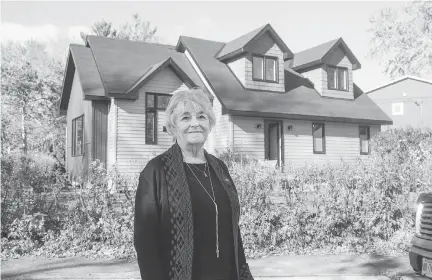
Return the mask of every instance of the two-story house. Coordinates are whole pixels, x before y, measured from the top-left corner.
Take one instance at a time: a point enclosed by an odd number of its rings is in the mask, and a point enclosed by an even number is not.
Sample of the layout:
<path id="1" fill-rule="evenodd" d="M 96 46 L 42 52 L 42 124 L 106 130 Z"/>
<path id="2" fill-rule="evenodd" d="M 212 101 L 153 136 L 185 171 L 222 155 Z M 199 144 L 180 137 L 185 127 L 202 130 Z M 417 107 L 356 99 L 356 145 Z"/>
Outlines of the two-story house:
<path id="1" fill-rule="evenodd" d="M 235 147 L 238 152 L 284 164 L 296 164 L 353 161 L 359 158 L 367 159 L 370 152 L 369 139 L 379 132 L 381 124 L 392 124 L 391 119 L 366 95 L 353 83 L 353 71 L 360 68 L 360 64 L 342 39 L 338 39 L 295 54 L 288 47 L 271 26 L 268 24 L 227 43 L 181 36 L 176 46 L 134 42 L 94 36 L 89 36 L 85 46 L 71 44 L 60 107 L 60 113 L 67 116 L 67 168 L 72 174 L 86 165 L 89 158 L 101 160 L 109 166 L 116 165 L 120 173 L 139 172 L 147 160 L 167 149 L 172 143 L 163 126 L 164 110 L 171 95 L 180 90 L 196 86 L 200 87 L 211 96 L 216 117 L 216 125 L 210 134 L 205 147 L 209 152 L 221 151 L 228 147 Z"/>

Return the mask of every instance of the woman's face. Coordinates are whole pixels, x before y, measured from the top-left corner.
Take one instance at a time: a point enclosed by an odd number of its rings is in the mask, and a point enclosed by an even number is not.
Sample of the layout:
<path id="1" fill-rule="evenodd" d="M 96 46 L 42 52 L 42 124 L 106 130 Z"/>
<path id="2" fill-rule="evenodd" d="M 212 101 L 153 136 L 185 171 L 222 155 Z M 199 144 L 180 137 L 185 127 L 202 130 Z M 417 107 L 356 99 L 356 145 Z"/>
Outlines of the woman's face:
<path id="1" fill-rule="evenodd" d="M 188 106 L 178 114 L 176 120 L 176 135 L 177 141 L 180 146 L 184 146 L 198 144 L 204 144 L 210 132 L 210 126 L 209 117 L 200 109 L 196 110 L 190 106 Z"/>

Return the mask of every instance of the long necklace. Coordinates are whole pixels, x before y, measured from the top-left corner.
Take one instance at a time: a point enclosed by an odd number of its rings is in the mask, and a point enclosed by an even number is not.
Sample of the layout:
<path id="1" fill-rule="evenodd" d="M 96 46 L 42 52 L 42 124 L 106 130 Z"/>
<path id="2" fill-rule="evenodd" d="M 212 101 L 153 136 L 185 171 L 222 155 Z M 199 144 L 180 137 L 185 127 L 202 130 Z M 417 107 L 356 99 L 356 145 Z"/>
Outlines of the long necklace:
<path id="1" fill-rule="evenodd" d="M 213 198 L 205 188 L 201 182 L 197 177 L 193 171 L 190 167 L 188 163 L 186 163 L 189 168 L 194 176 L 197 180 L 204 190 L 208 195 L 212 201 L 215 207 L 216 217 L 215 216 L 216 222 L 216 255 L 218 259 L 219 257 L 219 249 L 218 230 L 218 209 L 217 204 L 215 198 L 214 190 L 212 184 L 211 176 L 210 175 L 210 171 L 208 165 L 207 166 L 208 173 L 209 175 Z"/>
<path id="2" fill-rule="evenodd" d="M 194 165 L 191 166 L 193 167 L 199 171 L 204 174 L 205 177 L 209 177 L 208 176 L 206 172 L 207 166 L 207 161 L 204 165 L 204 171 L 203 171 Z"/>

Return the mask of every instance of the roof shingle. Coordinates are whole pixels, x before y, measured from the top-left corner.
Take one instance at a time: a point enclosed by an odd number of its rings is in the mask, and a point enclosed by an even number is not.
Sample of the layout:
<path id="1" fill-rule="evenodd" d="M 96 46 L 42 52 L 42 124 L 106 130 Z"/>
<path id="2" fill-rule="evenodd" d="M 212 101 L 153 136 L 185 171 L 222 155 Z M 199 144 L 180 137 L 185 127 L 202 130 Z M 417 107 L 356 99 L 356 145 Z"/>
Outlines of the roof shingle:
<path id="1" fill-rule="evenodd" d="M 256 116 L 275 116 L 288 118 L 345 121 L 365 123 L 391 123 L 391 119 L 366 95 L 362 93 L 356 100 L 345 100 L 322 98 L 316 90 L 302 77 L 289 71 L 285 71 L 286 87 L 286 93 L 280 93 L 249 90 L 245 89 L 230 71 L 227 65 L 214 58 L 215 55 L 223 43 L 214 42 L 188 37 L 182 37 L 184 43 L 206 78 L 223 106 L 233 114 L 252 114 Z"/>
<path id="2" fill-rule="evenodd" d="M 148 71 L 150 67 L 155 65 L 171 57 L 177 64 L 193 81 L 197 85 L 204 88 L 204 86 L 188 61 L 184 54 L 176 51 L 174 46 L 150 43 L 136 42 L 108 38 L 96 36 L 88 36 L 88 42 L 99 70 L 102 81 L 108 93 L 123 93 L 134 83 Z"/>

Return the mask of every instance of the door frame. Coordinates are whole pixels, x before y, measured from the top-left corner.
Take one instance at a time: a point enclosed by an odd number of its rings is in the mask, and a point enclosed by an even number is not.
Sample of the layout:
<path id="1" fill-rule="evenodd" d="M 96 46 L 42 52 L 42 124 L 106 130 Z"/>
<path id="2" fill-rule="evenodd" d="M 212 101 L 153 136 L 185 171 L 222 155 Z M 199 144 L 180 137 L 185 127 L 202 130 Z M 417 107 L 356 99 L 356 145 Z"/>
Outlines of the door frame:
<path id="1" fill-rule="evenodd" d="M 268 157 L 269 151 L 269 131 L 268 131 L 270 122 L 271 123 L 277 123 L 278 125 L 278 139 L 279 149 L 278 147 L 279 153 L 278 158 L 277 165 L 279 168 L 284 165 L 284 137 L 283 120 L 277 119 L 264 119 L 264 144 L 265 152 L 264 157 L 265 161 Z"/>

